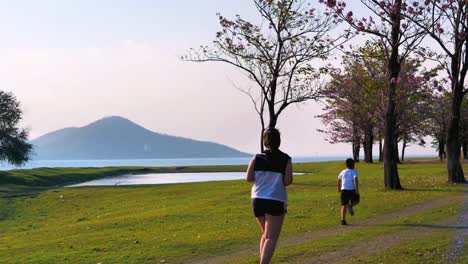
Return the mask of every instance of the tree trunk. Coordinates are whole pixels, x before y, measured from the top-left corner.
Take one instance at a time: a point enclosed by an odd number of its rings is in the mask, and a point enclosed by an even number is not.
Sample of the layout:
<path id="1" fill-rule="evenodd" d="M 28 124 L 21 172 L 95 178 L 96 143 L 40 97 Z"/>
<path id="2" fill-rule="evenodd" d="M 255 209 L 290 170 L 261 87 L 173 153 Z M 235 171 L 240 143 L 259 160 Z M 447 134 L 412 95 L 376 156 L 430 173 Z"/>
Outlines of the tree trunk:
<path id="1" fill-rule="evenodd" d="M 382 139 L 380 139 L 379 142 L 379 162 L 383 162 L 383 148 Z"/>
<path id="2" fill-rule="evenodd" d="M 463 158 L 464 160 L 468 160 L 468 139 L 464 139 L 462 146 Z"/>
<path id="3" fill-rule="evenodd" d="M 405 150 L 407 146 L 407 144 L 406 140 L 403 140 L 402 150 L 401 155 L 401 160 L 403 163 L 405 155 Z"/>
<path id="4" fill-rule="evenodd" d="M 265 131 L 263 120 L 261 126 L 260 141 L 260 149 L 263 154 L 264 148 L 263 139 L 264 129 Z"/>
<path id="5" fill-rule="evenodd" d="M 396 156 L 395 158 L 398 164 L 401 164 L 401 162 L 399 154 L 400 153 L 398 143 L 398 139 L 396 136 L 395 139 L 396 137 L 395 142 L 396 150 L 395 152 Z"/>
<path id="6" fill-rule="evenodd" d="M 439 138 L 438 143 L 438 152 L 439 160 L 442 162 L 444 160 L 445 156 L 445 139 L 443 138 Z"/>
<path id="7" fill-rule="evenodd" d="M 461 183 L 466 182 L 460 160 L 461 149 L 460 134 L 460 125 L 461 107 L 463 96 L 463 85 L 457 84 L 453 88 L 452 108 L 451 117 L 448 123 L 447 138 L 447 162 L 448 178 L 448 182 L 455 183 Z"/>
<path id="8" fill-rule="evenodd" d="M 365 155 L 364 159 L 366 163 L 373 163 L 373 159 L 372 155 L 373 155 L 372 151 L 373 143 L 373 129 L 371 128 L 365 132 L 364 141 L 364 155 Z"/>
<path id="9" fill-rule="evenodd" d="M 353 141 L 352 143 L 353 159 L 355 162 L 359 162 L 360 157 L 360 143 L 359 131 L 357 127 L 353 125 Z"/>
<path id="10" fill-rule="evenodd" d="M 355 162 L 359 162 L 360 149 L 360 145 L 359 142 L 357 143 L 353 143 L 352 146 L 353 155 L 353 159 Z"/>
<path id="11" fill-rule="evenodd" d="M 274 114 L 270 114 L 270 117 L 269 124 L 268 128 L 275 128 L 277 123 L 277 116 Z"/>
<path id="12" fill-rule="evenodd" d="M 400 33 L 401 11 L 402 0 L 396 0 L 395 3 L 396 12 L 392 13 L 391 18 L 392 22 L 391 37 L 391 55 L 388 68 L 389 72 L 389 84 L 387 98 L 388 99 L 385 116 L 384 141 L 384 184 L 386 189 L 402 189 L 399 177 L 396 158 L 398 154 L 397 151 L 395 129 L 396 131 L 395 95 L 396 93 L 396 88 L 400 71 L 400 65 L 398 48 Z"/>

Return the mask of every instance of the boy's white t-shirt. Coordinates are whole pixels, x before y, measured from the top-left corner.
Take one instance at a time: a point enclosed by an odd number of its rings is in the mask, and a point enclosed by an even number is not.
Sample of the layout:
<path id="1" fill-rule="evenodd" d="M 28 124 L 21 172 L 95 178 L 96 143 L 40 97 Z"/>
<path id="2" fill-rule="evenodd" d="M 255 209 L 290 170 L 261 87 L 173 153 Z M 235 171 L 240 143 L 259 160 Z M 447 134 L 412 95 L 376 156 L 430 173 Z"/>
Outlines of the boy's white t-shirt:
<path id="1" fill-rule="evenodd" d="M 342 180 L 341 181 L 341 190 L 355 190 L 354 178 L 358 178 L 358 174 L 356 170 L 352 169 L 345 169 L 339 174 L 338 179 Z"/>

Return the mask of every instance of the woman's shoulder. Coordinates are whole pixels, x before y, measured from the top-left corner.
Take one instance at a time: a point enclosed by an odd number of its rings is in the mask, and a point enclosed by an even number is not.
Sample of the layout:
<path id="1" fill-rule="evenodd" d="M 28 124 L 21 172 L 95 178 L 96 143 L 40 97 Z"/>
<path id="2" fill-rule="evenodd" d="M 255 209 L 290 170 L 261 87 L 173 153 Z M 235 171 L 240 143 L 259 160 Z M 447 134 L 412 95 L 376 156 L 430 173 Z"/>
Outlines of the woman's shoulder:
<path id="1" fill-rule="evenodd" d="M 291 158 L 288 154 L 279 150 L 280 155 L 285 159 L 288 160 L 292 159 Z"/>

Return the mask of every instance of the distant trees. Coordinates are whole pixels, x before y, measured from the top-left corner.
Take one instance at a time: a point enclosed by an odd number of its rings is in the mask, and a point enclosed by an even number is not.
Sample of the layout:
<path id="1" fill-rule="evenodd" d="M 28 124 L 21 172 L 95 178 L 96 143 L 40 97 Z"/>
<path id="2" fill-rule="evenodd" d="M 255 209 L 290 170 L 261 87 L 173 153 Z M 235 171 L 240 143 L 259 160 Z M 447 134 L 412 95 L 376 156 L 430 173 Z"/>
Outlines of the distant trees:
<path id="1" fill-rule="evenodd" d="M 324 114 L 318 116 L 329 129 L 320 131 L 328 134 L 330 143 L 345 142 L 352 143 L 353 149 L 353 156 L 356 161 L 359 160 L 359 149 L 362 144 L 364 151 L 364 160 L 369 163 L 373 162 L 372 147 L 375 140 L 379 138 L 378 134 L 382 111 L 382 102 L 383 88 L 385 85 L 385 77 L 383 69 L 382 56 L 382 51 L 378 46 L 367 43 L 366 47 L 360 48 L 344 56 L 342 66 L 343 70 L 338 68 L 331 71 L 331 79 L 322 92 L 325 102 Z"/>
<path id="2" fill-rule="evenodd" d="M 373 143 L 378 140 L 380 144 L 384 128 L 385 108 L 387 101 L 387 88 L 385 71 L 387 64 L 383 49 L 376 43 L 367 42 L 364 47 L 354 50 L 343 57 L 342 69 L 335 69 L 331 71 L 331 80 L 323 91 L 325 102 L 324 114 L 320 115 L 324 124 L 327 125 L 328 130 L 318 130 L 329 135 L 329 141 L 333 143 L 340 142 L 347 142 L 352 143 L 353 147 L 362 145 L 364 150 L 364 160 L 369 163 L 373 162 L 372 153 Z M 413 58 L 407 58 L 401 66 L 399 88 L 395 94 L 395 112 L 398 117 L 395 129 L 395 145 L 402 142 L 402 161 L 404 157 L 405 150 L 411 142 L 421 144 L 423 138 L 427 133 L 426 125 L 434 89 L 434 83 L 432 78 L 436 76 L 437 69 L 427 70 L 423 68 L 420 60 Z M 394 159 L 399 160 L 398 155 Z M 354 150 L 354 154 L 359 153 Z"/>
<path id="3" fill-rule="evenodd" d="M 460 136 L 461 134 L 462 150 L 463 159 L 468 160 L 468 98 L 465 96 L 462 106 L 461 131 Z"/>
<path id="4" fill-rule="evenodd" d="M 20 108 L 20 104 L 14 95 L 11 93 L 0 91 L 0 161 L 6 161 L 15 165 L 21 165 L 29 160 L 29 156 L 32 150 L 32 145 L 27 140 L 28 135 L 27 131 L 18 127 L 18 125 L 22 117 L 22 112 Z"/>
<path id="5" fill-rule="evenodd" d="M 346 41 L 348 34 L 341 34 L 335 38 L 327 34 L 339 24 L 339 18 L 330 13 L 322 12 L 311 7 L 307 1 L 299 0 L 252 0 L 262 20 L 258 25 L 247 21 L 238 14 L 235 19 L 229 19 L 219 14 L 220 31 L 216 33 L 216 38 L 211 46 L 201 46 L 197 49 L 191 49 L 187 55 L 182 56 L 182 60 L 197 62 L 222 62 L 233 66 L 244 72 L 255 85 L 255 89 L 239 88 L 250 97 L 260 118 L 262 134 L 265 126 L 276 127 L 280 115 L 288 106 L 318 98 L 320 86 L 320 77 L 326 70 L 318 66 L 318 61 L 327 59 L 331 51 Z M 264 145 L 260 141 L 261 149 Z"/>
<path id="6" fill-rule="evenodd" d="M 450 116 L 450 100 L 451 102 L 450 94 L 443 89 L 440 94 L 435 94 L 432 99 L 432 103 L 429 110 L 429 118 L 427 124 L 428 135 L 430 135 L 433 139 L 432 143 L 433 147 L 437 149 L 439 160 L 442 161 L 446 158 L 446 146 L 447 128 Z"/>

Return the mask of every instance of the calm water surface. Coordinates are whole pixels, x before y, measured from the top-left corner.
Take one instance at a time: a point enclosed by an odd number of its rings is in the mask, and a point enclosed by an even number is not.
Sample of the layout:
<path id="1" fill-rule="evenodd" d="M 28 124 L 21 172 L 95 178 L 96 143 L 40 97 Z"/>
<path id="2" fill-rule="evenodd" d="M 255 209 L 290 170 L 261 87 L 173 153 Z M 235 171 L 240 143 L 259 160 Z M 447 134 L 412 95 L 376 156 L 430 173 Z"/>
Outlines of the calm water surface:
<path id="1" fill-rule="evenodd" d="M 48 167 L 52 168 L 57 167 L 99 167 L 122 166 L 147 166 L 156 167 L 179 166 L 194 166 L 217 165 L 246 165 L 250 161 L 251 157 L 243 157 L 241 158 L 201 158 L 179 159 L 135 159 L 113 160 L 33 160 L 21 167 L 12 166 L 4 163 L 0 163 L 0 170 L 21 169 L 27 169 L 43 167 Z M 345 160 L 345 157 L 335 156 L 324 156 L 320 157 L 318 156 L 312 157 L 293 157 L 293 162 L 311 162 L 341 160 Z"/>
<path id="2" fill-rule="evenodd" d="M 228 180 L 236 180 L 245 178 L 245 172 L 225 172 L 221 173 L 158 173 L 134 175 L 126 175 L 95 180 L 69 186 L 69 187 L 90 186 L 107 186 L 130 185 L 153 184 L 187 183 L 192 182 L 217 181 Z"/>
<path id="3" fill-rule="evenodd" d="M 90 181 L 68 186 L 69 187 L 92 186 L 110 186 L 131 185 L 154 184 L 186 183 L 195 182 L 218 181 L 245 179 L 245 172 L 211 172 L 209 173 L 156 173 L 150 174 L 130 175 L 126 175 L 95 180 Z M 298 176 L 298 173 L 294 174 Z"/>

